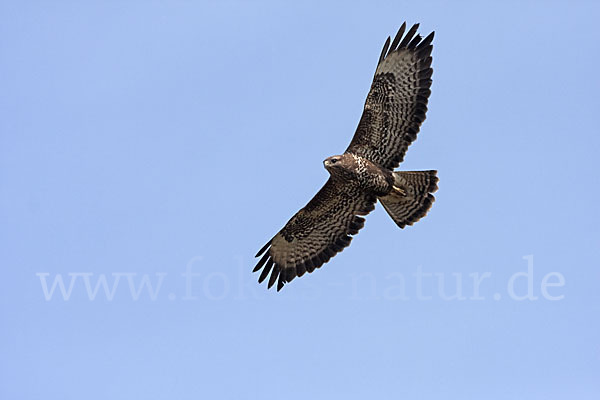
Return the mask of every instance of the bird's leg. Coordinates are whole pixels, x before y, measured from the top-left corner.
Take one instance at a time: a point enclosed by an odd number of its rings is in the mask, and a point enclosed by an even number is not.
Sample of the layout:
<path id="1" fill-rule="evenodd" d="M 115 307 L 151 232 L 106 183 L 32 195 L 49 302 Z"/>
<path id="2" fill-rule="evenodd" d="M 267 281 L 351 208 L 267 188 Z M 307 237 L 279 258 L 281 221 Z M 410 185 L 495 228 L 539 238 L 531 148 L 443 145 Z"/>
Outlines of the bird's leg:
<path id="1" fill-rule="evenodd" d="M 406 192 L 404 189 L 405 188 L 398 187 L 394 185 L 392 187 L 392 191 L 397 194 L 401 196 L 406 196 L 407 193 Z"/>

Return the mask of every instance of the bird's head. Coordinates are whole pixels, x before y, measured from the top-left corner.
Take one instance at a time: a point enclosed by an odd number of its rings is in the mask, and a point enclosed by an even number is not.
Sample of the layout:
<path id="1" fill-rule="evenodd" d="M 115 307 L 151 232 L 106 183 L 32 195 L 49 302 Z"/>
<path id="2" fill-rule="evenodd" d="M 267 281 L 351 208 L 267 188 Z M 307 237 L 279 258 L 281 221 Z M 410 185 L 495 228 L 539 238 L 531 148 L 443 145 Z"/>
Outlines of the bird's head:
<path id="1" fill-rule="evenodd" d="M 333 156 L 326 158 L 323 162 L 324 166 L 330 173 L 335 170 L 342 168 L 344 163 L 344 156 L 342 155 L 335 155 L 337 156 Z"/>

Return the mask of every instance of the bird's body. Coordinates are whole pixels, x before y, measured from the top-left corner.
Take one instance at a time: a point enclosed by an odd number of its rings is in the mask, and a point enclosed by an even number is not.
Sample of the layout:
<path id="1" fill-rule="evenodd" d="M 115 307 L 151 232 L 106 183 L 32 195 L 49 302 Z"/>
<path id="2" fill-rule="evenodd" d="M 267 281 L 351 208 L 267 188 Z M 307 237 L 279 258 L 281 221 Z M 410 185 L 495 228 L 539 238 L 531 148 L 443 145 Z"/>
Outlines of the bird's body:
<path id="1" fill-rule="evenodd" d="M 326 158 L 323 164 L 330 174 L 329 180 L 307 205 L 302 209 L 257 253 L 257 257 L 262 256 L 254 270 L 261 271 L 259 283 L 269 277 L 268 288 L 276 282 L 278 290 L 297 276 L 312 272 L 350 244 L 351 236 L 357 233 L 364 225 L 364 216 L 373 210 L 378 199 L 399 228 L 411 225 L 425 215 L 434 201 L 432 193 L 437 190 L 437 171 L 393 172 L 403 159 L 407 148 L 415 139 L 426 113 L 432 74 L 431 59 L 433 32 L 424 39 L 415 33 L 419 24 L 415 24 L 404 36 L 406 25 L 403 24 L 391 44 L 389 36 L 381 54 L 373 81 L 358 128 L 348 148 L 343 154 Z"/>
<path id="2" fill-rule="evenodd" d="M 383 168 L 363 157 L 350 153 L 346 153 L 342 155 L 329 157 L 324 161 L 324 165 L 331 175 L 331 179 L 337 182 L 343 182 L 355 184 L 363 191 L 378 196 L 382 196 L 388 194 L 392 189 L 394 179 L 391 171 Z"/>

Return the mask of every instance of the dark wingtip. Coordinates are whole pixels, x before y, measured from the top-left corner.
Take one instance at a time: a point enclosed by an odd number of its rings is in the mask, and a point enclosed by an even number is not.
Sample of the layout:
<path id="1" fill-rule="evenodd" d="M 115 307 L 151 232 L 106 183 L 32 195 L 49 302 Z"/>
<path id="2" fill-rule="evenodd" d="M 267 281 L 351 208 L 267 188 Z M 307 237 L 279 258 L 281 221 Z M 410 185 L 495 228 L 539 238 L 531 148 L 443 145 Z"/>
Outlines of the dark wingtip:
<path id="1" fill-rule="evenodd" d="M 388 36 L 384 44 L 378 63 L 381 63 L 384 59 L 386 55 L 390 45 L 391 38 Z"/>
<path id="2" fill-rule="evenodd" d="M 263 282 L 269 274 L 270 270 L 271 271 L 273 264 L 274 264 L 272 259 L 270 258 L 269 257 L 268 261 L 265 266 L 259 277 L 258 282 L 259 284 Z"/>
<path id="3" fill-rule="evenodd" d="M 411 50 L 416 49 L 417 46 L 422 39 L 421 35 L 419 34 L 418 34 L 414 36 L 414 37 L 408 45 L 407 48 Z"/>
<path id="4" fill-rule="evenodd" d="M 275 264 L 272 272 L 269 279 L 268 285 L 268 289 L 270 289 L 273 285 L 277 279 L 280 273 L 280 266 L 277 264 Z"/>
<path id="5" fill-rule="evenodd" d="M 262 267 L 270 256 L 268 253 L 261 258 L 255 267 L 252 272 L 256 272 L 262 268 Z"/>
<path id="6" fill-rule="evenodd" d="M 403 22 L 403 23 L 399 29 L 390 47 L 390 51 L 395 51 L 405 31 L 406 27 L 406 22 Z"/>
<path id="7" fill-rule="evenodd" d="M 256 257 L 258 257 L 262 255 L 267 249 L 271 244 L 273 239 L 271 239 L 259 250 L 255 256 Z"/>
<path id="8" fill-rule="evenodd" d="M 398 48 L 406 48 L 407 46 L 413 38 L 419 26 L 419 23 L 415 23 L 410 29 L 407 33 L 404 38 L 399 45 Z"/>
<path id="9" fill-rule="evenodd" d="M 433 39 L 435 35 L 435 31 L 434 31 L 429 34 L 429 35 L 425 37 L 421 43 L 417 46 L 417 50 L 419 50 L 427 46 L 432 43 Z"/>

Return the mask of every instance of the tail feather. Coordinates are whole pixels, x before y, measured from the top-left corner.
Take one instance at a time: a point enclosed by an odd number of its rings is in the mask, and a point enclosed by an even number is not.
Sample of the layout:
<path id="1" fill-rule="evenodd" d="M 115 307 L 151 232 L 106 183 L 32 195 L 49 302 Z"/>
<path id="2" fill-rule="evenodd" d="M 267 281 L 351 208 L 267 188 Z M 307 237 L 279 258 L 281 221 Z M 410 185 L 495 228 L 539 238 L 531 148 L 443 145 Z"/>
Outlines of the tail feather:
<path id="1" fill-rule="evenodd" d="M 429 171 L 402 171 L 394 172 L 394 190 L 389 194 L 379 198 L 384 208 L 399 227 L 403 228 L 416 222 L 425 216 L 432 205 L 435 199 L 432 194 L 438 189 L 437 185 L 438 179 L 436 170 Z"/>

